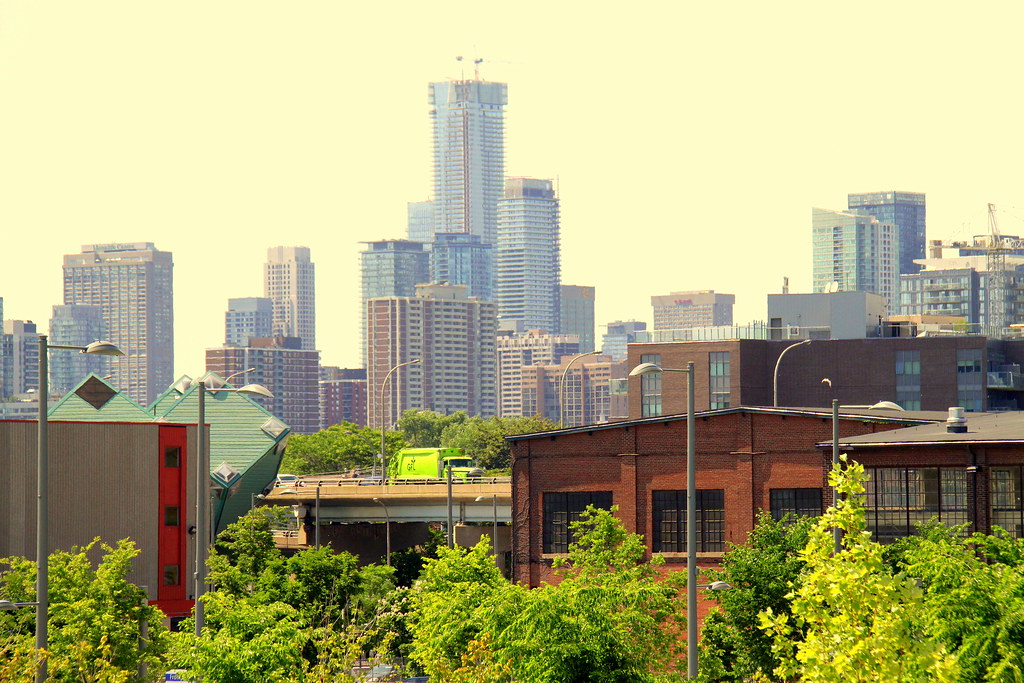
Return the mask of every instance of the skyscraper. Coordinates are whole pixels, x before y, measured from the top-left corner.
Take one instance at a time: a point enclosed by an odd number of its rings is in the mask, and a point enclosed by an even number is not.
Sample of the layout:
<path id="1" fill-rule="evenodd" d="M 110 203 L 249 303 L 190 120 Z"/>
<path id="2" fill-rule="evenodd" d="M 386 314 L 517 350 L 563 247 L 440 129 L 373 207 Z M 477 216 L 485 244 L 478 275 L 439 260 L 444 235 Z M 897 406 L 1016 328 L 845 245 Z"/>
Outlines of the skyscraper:
<path id="1" fill-rule="evenodd" d="M 579 341 L 577 335 L 559 334 L 551 334 L 541 329 L 532 329 L 521 333 L 514 333 L 510 331 L 499 331 L 497 338 L 497 353 L 499 373 L 499 396 L 498 413 L 499 417 L 528 416 L 541 413 L 524 412 L 523 403 L 523 375 L 530 365 L 556 365 L 566 356 L 571 357 L 579 353 Z"/>
<path id="2" fill-rule="evenodd" d="M 494 267 L 490 250 L 495 245 L 497 234 L 497 204 L 503 193 L 504 179 L 504 107 L 507 102 L 507 85 L 475 79 L 431 83 L 430 88 L 431 115 L 433 127 L 434 189 L 434 216 L 432 228 L 435 234 L 456 233 L 475 236 L 479 240 L 455 240 L 446 243 L 449 259 L 456 249 L 459 260 L 475 260 L 471 266 L 448 269 L 450 284 L 468 284 L 470 295 L 490 300 L 493 292 Z M 485 287 L 474 279 L 480 272 L 484 272 Z"/>
<path id="3" fill-rule="evenodd" d="M 418 202 L 408 202 L 407 207 L 407 238 L 412 241 L 424 243 L 429 251 L 429 245 L 433 242 L 435 231 L 435 203 L 429 200 Z"/>
<path id="4" fill-rule="evenodd" d="M 485 242 L 480 236 L 466 233 L 436 233 L 431 256 L 431 282 L 466 286 L 468 295 L 487 301 L 493 301 L 494 272 L 493 265 L 493 245 Z"/>
<path id="5" fill-rule="evenodd" d="M 388 380 L 383 407 L 375 399 L 369 402 L 369 424 L 376 427 L 382 424 L 392 425 L 407 409 L 428 410 L 448 414 L 461 410 L 484 417 L 495 416 L 497 406 L 496 371 L 496 312 L 494 304 L 468 297 L 464 285 L 433 285 L 417 285 L 415 297 L 391 297 L 372 299 L 367 303 L 368 339 L 367 391 L 370 396 L 380 396 L 383 382 L 389 371 L 400 364 L 419 359 L 420 363 L 404 367 Z"/>
<path id="6" fill-rule="evenodd" d="M 3 333 L 0 337 L 0 366 L 2 370 L 5 393 L 10 396 L 39 390 L 39 338 L 35 323 L 31 321 L 13 320 L 4 320 L 3 325 Z"/>
<path id="7" fill-rule="evenodd" d="M 228 309 L 225 316 L 225 346 L 247 346 L 250 338 L 262 338 L 271 336 L 273 328 L 273 301 L 268 298 L 249 297 L 228 299 Z"/>
<path id="8" fill-rule="evenodd" d="M 113 383 L 124 393 L 140 403 L 149 404 L 173 381 L 174 342 L 173 337 L 173 262 L 171 253 L 157 250 L 152 242 L 84 245 L 80 254 L 64 255 L 64 304 L 93 305 L 101 307 L 108 340 L 118 346 L 125 354 L 109 364 Z"/>
<path id="9" fill-rule="evenodd" d="M 835 291 L 865 291 L 880 294 L 888 299 L 890 313 L 896 310 L 899 287 L 899 261 L 900 245 L 898 228 L 893 224 L 882 222 L 868 214 L 814 208 L 812 212 L 813 232 L 812 259 L 812 286 L 814 292 Z"/>
<path id="10" fill-rule="evenodd" d="M 360 253 L 361 289 L 360 320 L 362 347 L 362 358 L 364 366 L 366 362 L 366 303 L 369 299 L 384 297 L 405 297 L 414 296 L 416 285 L 431 282 L 429 267 L 429 254 L 423 243 L 409 240 L 382 240 L 366 242 L 367 248 Z"/>
<path id="11" fill-rule="evenodd" d="M 853 193 L 848 195 L 848 207 L 851 212 L 856 211 L 869 214 L 881 222 L 895 225 L 898 229 L 900 245 L 899 254 L 899 274 L 918 273 L 922 268 L 913 260 L 925 258 L 926 236 L 926 206 L 925 193 L 889 191 L 868 193 Z"/>
<path id="12" fill-rule="evenodd" d="M 277 247 L 268 248 L 268 259 L 264 269 L 264 296 L 273 301 L 273 335 L 301 338 L 301 349 L 316 350 L 315 323 L 315 268 L 310 259 L 309 247 Z"/>
<path id="13" fill-rule="evenodd" d="M 101 307 L 92 305 L 55 305 L 50 323 L 49 343 L 53 345 L 84 346 L 98 340 L 105 340 L 107 336 Z M 101 377 L 106 375 L 111 361 L 107 356 L 54 349 L 49 356 L 50 392 L 65 393 L 72 390 L 87 376 L 92 372 Z"/>
<path id="14" fill-rule="evenodd" d="M 560 327 L 560 259 L 559 204 L 552 181 L 528 178 L 508 178 L 505 185 L 505 194 L 498 204 L 498 225 L 495 275 L 495 290 L 499 319 L 523 320 L 525 327 L 557 331 Z"/>
<path id="15" fill-rule="evenodd" d="M 560 285 L 560 329 L 561 333 L 578 335 L 580 342 L 580 353 L 595 351 L 595 288 L 591 286 Z"/>

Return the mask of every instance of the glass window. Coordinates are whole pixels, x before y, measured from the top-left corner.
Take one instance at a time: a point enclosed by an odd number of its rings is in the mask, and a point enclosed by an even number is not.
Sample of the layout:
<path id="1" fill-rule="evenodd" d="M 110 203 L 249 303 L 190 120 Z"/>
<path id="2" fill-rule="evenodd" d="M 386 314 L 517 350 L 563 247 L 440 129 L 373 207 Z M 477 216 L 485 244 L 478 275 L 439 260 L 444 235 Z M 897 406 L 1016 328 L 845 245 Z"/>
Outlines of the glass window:
<path id="1" fill-rule="evenodd" d="M 176 446 L 171 447 L 166 447 L 164 454 L 164 466 L 168 468 L 176 468 L 180 467 L 181 457 L 181 448 Z"/>
<path id="2" fill-rule="evenodd" d="M 1022 493 L 1024 486 L 1022 479 L 1023 468 L 1019 466 L 993 466 L 990 470 L 991 521 L 993 525 L 1001 527 L 1016 538 L 1024 538 L 1024 505 L 1022 505 Z"/>
<path id="3" fill-rule="evenodd" d="M 820 516 L 822 512 L 822 492 L 820 488 L 801 488 L 797 489 L 770 489 L 770 511 L 773 519 L 780 520 L 790 515 L 795 516 Z"/>
<path id="4" fill-rule="evenodd" d="M 168 586 L 175 586 L 180 584 L 180 569 L 178 565 L 165 565 L 163 568 L 163 585 Z"/>
<path id="5" fill-rule="evenodd" d="M 612 493 L 608 491 L 598 491 L 594 492 L 559 492 L 545 493 L 543 499 L 543 553 L 568 553 L 568 547 L 575 539 L 570 525 L 578 520 L 588 505 L 603 509 L 610 509 L 612 505 Z"/>
<path id="6" fill-rule="evenodd" d="M 654 417 L 662 415 L 662 373 L 641 376 L 641 405 L 643 417 Z M 641 363 L 650 363 L 661 366 L 661 354 L 643 354 L 640 358 Z"/>
<path id="7" fill-rule="evenodd" d="M 686 552 L 687 535 L 686 522 L 686 490 L 681 490 L 653 491 L 653 537 L 652 548 L 654 552 Z M 724 552 L 724 490 L 697 490 L 696 528 L 696 543 L 698 552 Z"/>
<path id="8" fill-rule="evenodd" d="M 165 526 L 179 526 L 180 522 L 180 509 L 176 506 L 166 506 L 164 509 L 164 522 Z"/>
<path id="9" fill-rule="evenodd" d="M 963 468 L 868 468 L 866 487 L 866 518 L 868 530 L 874 534 L 876 542 L 886 543 L 914 534 L 917 525 L 935 518 L 948 525 L 956 525 L 968 522 L 966 473 Z"/>
<path id="10" fill-rule="evenodd" d="M 728 408 L 730 404 L 730 352 L 715 352 L 709 354 L 709 371 L 710 409 Z"/>

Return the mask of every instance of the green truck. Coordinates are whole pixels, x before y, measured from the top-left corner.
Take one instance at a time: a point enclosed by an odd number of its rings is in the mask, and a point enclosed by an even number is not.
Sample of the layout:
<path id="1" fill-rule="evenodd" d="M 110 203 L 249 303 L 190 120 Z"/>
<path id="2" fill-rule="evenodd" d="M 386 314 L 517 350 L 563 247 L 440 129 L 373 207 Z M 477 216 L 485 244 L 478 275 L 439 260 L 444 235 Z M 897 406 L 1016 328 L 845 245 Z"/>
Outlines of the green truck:
<path id="1" fill-rule="evenodd" d="M 407 448 L 400 451 L 389 460 L 388 467 L 388 478 L 394 480 L 427 479 L 446 479 L 445 468 L 451 467 L 453 477 L 465 479 L 483 476 L 484 472 L 471 458 L 466 456 L 462 449 L 454 448 Z"/>

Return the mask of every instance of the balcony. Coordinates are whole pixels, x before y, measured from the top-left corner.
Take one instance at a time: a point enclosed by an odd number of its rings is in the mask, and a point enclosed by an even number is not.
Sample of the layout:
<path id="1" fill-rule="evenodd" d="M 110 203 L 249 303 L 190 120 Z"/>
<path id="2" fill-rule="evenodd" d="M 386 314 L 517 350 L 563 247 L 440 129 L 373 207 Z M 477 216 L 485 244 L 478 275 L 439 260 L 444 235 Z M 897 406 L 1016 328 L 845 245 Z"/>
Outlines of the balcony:
<path id="1" fill-rule="evenodd" d="M 1015 366 L 1014 369 L 1005 369 L 997 371 L 991 371 L 987 373 L 987 388 L 997 390 L 1024 390 L 1024 375 L 1021 374 L 1019 366 Z"/>

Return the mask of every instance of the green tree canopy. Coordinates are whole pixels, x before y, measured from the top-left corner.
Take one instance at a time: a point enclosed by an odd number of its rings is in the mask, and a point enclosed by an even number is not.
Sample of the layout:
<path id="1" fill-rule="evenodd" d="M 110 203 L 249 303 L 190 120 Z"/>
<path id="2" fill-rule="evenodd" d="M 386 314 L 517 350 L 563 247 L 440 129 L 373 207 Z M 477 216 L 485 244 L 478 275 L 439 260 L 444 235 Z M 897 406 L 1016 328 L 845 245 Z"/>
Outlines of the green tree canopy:
<path id="1" fill-rule="evenodd" d="M 446 428 L 458 425 L 466 421 L 469 417 L 465 411 L 459 411 L 449 415 L 445 415 L 427 410 L 407 410 L 396 424 L 396 428 L 403 433 L 410 447 L 422 448 L 450 446 L 442 440 L 442 435 Z"/>
<path id="2" fill-rule="evenodd" d="M 510 446 L 504 437 L 515 435 L 551 430 L 556 428 L 554 423 L 542 417 L 529 417 L 488 418 L 472 417 L 446 427 L 441 436 L 441 443 L 447 447 L 460 448 L 477 461 L 480 466 L 488 470 L 511 468 L 511 455 Z"/>
<path id="3" fill-rule="evenodd" d="M 344 422 L 312 434 L 290 436 L 281 465 L 281 471 L 296 474 L 312 474 L 343 471 L 374 466 L 380 447 L 380 430 L 362 428 L 352 423 Z M 408 445 L 403 433 L 389 430 L 386 434 L 387 451 L 392 454 Z"/>

